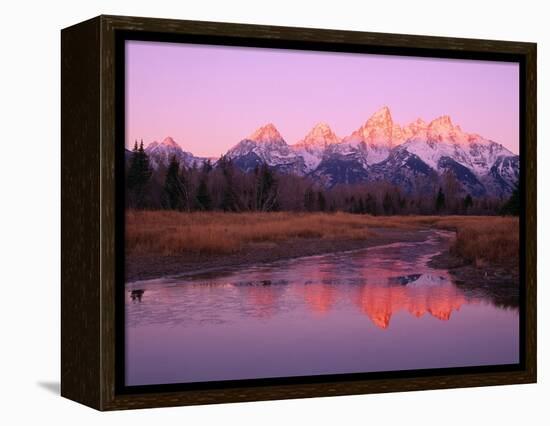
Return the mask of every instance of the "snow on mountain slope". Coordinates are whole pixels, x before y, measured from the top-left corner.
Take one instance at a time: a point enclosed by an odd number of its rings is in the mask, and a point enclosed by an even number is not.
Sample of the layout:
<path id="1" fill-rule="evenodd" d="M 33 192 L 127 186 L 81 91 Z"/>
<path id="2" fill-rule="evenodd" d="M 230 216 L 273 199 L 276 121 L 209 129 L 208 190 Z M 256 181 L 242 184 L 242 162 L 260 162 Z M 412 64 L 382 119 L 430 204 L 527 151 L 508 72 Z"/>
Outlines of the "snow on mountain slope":
<path id="1" fill-rule="evenodd" d="M 400 147 L 396 147 L 386 159 L 369 167 L 369 181 L 374 182 L 387 182 L 402 188 L 406 193 L 417 192 L 422 192 L 426 191 L 426 184 L 428 180 L 434 180 L 437 176 L 437 172 L 427 164 L 418 156 Z"/>
<path id="2" fill-rule="evenodd" d="M 364 168 L 362 163 L 353 158 L 343 156 L 334 155 L 323 158 L 323 159 L 316 169 L 309 174 L 310 177 L 319 182 L 324 186 L 329 188 L 340 184 L 359 184 L 368 181 L 369 177 L 368 171 Z"/>
<path id="3" fill-rule="evenodd" d="M 327 186 L 377 181 L 386 181 L 402 187 L 406 191 L 417 191 L 420 183 L 432 180 L 446 173 L 452 173 L 467 192 L 474 196 L 491 195 L 502 197 L 510 194 L 519 177 L 519 157 L 500 144 L 479 135 L 465 132 L 446 115 L 439 117 L 428 123 L 420 118 L 404 126 L 394 123 L 389 107 L 383 107 L 372 115 L 363 125 L 341 140 L 326 123 L 318 123 L 303 138 L 293 145 L 289 145 L 271 122 L 262 126 L 227 151 L 226 155 L 237 167 L 247 172 L 264 163 L 282 173 L 290 173 L 302 176 L 307 175 Z M 160 143 L 153 141 L 146 149 L 153 166 L 166 165 L 174 154 L 185 166 L 200 165 L 206 160 L 185 151 L 169 136 Z"/>
<path id="4" fill-rule="evenodd" d="M 383 107 L 372 115 L 361 127 L 348 136 L 344 138 L 340 144 L 331 147 L 333 152 L 357 159 L 366 167 L 384 160 L 389 156 L 391 150 L 405 141 L 414 134 L 416 128 L 424 123 L 420 120 L 406 127 L 402 127 L 394 122 L 388 107 Z"/>
<path id="5" fill-rule="evenodd" d="M 427 126 L 417 128 L 415 134 L 408 139 L 401 147 L 418 156 L 431 167 L 437 170 L 439 162 L 442 157 L 448 157 L 470 169 L 478 176 L 486 174 L 499 156 L 513 156 L 514 154 L 500 144 L 486 139 L 478 135 L 465 133 L 460 127 L 453 124 L 449 116 L 443 116 L 434 120 Z"/>
<path id="6" fill-rule="evenodd" d="M 241 141 L 227 152 L 226 156 L 233 160 L 239 167 L 245 171 L 250 171 L 257 165 L 265 162 L 267 164 L 282 171 L 303 174 L 305 169 L 304 163 L 304 159 L 300 156 L 287 144 L 273 124 L 270 123 L 261 127 L 249 136 Z M 244 158 L 247 161 L 240 161 Z"/>
<path id="7" fill-rule="evenodd" d="M 332 145 L 340 143 L 340 139 L 336 135 L 326 123 L 319 123 L 312 128 L 312 129 L 303 139 L 291 147 L 295 153 L 303 158 L 306 169 L 307 172 L 314 170 L 321 162 L 327 148 Z"/>
<path id="8" fill-rule="evenodd" d="M 390 149 L 402 143 L 407 138 L 408 129 L 403 129 L 397 124 L 393 122 L 392 116 L 388 107 L 383 107 L 372 115 L 361 127 L 343 140 L 343 143 L 348 143 L 352 145 L 356 145 L 363 142 L 370 147 L 384 147 Z"/>
<path id="9" fill-rule="evenodd" d="M 149 155 L 151 166 L 155 169 L 161 166 L 166 167 L 174 156 L 180 163 L 186 167 L 191 167 L 194 165 L 199 166 L 203 164 L 205 160 L 205 158 L 195 156 L 191 153 L 183 150 L 179 144 L 171 137 L 167 137 L 161 142 L 154 141 L 145 148 L 145 152 Z"/>
<path id="10" fill-rule="evenodd" d="M 502 197 L 503 196 L 509 196 L 516 186 L 519 180 L 519 165 L 520 161 L 519 156 L 499 156 L 496 160 L 486 175 L 481 179 L 488 192 L 494 195 Z"/>

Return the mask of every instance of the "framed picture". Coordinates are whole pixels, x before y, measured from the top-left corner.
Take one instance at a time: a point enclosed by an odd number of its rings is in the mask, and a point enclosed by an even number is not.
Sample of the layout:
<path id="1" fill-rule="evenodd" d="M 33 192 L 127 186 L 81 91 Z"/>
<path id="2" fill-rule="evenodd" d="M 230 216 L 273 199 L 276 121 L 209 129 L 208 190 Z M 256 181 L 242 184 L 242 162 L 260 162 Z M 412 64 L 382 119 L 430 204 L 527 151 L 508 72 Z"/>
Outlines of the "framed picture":
<path id="1" fill-rule="evenodd" d="M 62 396 L 102 410 L 525 383 L 536 382 L 536 44 L 526 43 L 109 16 L 101 16 L 62 30 Z"/>

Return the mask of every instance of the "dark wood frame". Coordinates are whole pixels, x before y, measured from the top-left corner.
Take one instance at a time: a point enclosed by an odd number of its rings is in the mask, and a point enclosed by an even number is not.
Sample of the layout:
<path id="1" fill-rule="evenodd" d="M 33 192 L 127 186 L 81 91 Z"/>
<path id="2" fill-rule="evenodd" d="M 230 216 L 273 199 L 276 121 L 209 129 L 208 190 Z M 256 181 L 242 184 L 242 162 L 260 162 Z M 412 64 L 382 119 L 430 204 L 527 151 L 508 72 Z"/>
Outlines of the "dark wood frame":
<path id="1" fill-rule="evenodd" d="M 536 44 L 530 43 L 449 38 L 234 24 L 111 16 L 101 16 L 62 30 L 61 35 L 62 59 L 62 200 L 61 395 L 100 410 L 107 410 L 324 396 L 525 383 L 536 383 Z M 123 393 L 117 387 L 117 353 L 121 339 L 117 339 L 116 285 L 120 261 L 115 237 L 120 215 L 120 205 L 117 201 L 116 157 L 117 123 L 120 113 L 117 103 L 117 42 L 119 35 L 127 32 L 199 37 L 205 40 L 222 40 L 222 44 L 278 46 L 282 43 L 297 48 L 338 51 L 377 52 L 422 56 L 482 59 L 514 58 L 521 64 L 521 182 L 524 210 L 522 217 L 522 267 L 525 278 L 520 296 L 523 308 L 520 320 L 523 338 L 521 366 L 513 370 L 473 370 L 459 374 L 438 373 L 392 377 L 380 375 L 365 379 L 334 380 L 324 376 L 308 383 L 273 382 L 266 380 L 253 386 L 235 385 L 184 390 Z"/>

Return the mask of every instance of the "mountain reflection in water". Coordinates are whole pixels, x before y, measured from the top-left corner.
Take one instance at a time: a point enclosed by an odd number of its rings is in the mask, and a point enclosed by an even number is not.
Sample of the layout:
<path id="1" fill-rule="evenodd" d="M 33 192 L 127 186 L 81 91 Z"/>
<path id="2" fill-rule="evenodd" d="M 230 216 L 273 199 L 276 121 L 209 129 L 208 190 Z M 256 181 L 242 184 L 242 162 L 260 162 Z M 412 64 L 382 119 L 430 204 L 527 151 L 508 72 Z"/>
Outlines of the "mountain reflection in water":
<path id="1" fill-rule="evenodd" d="M 456 286 L 447 271 L 430 268 L 427 263 L 430 258 L 446 248 L 451 234 L 432 231 L 424 243 L 401 243 L 361 250 L 303 258 L 266 265 L 175 278 L 129 283 L 126 310 L 127 384 L 146 384 L 357 372 L 511 363 L 518 361 L 518 313 L 516 308 L 496 306 L 487 290 L 470 292 Z M 130 296 L 143 289 L 139 304 Z"/>

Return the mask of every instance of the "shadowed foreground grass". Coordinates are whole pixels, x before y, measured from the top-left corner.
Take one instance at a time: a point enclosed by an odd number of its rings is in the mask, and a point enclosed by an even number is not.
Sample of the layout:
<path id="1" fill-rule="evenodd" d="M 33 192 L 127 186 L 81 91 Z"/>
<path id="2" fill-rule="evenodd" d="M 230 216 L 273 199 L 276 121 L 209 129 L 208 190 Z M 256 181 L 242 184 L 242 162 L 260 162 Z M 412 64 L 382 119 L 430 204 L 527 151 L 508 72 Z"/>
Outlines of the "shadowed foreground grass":
<path id="1" fill-rule="evenodd" d="M 225 254 L 238 252 L 252 243 L 269 243 L 274 244 L 291 239 L 303 239 L 305 244 L 314 244 L 316 239 L 365 240 L 374 237 L 379 230 L 372 228 L 394 228 L 409 229 L 434 228 L 456 230 L 457 238 L 451 249 L 452 253 L 479 266 L 486 262 L 495 263 L 517 262 L 519 254 L 519 224 L 517 218 L 505 217 L 451 216 L 382 216 L 354 215 L 346 213 L 290 213 L 286 212 L 268 213 L 177 212 L 173 211 L 139 211 L 131 210 L 126 213 L 126 250 L 128 255 L 176 255 L 189 253 L 202 254 Z"/>

